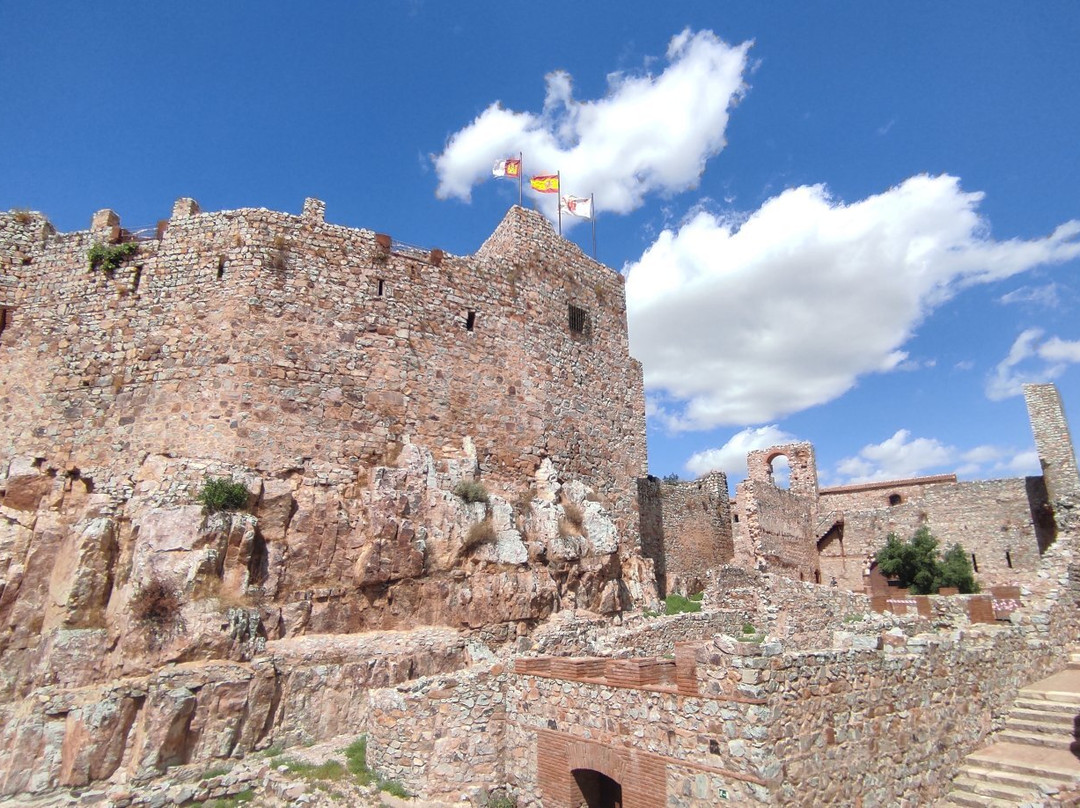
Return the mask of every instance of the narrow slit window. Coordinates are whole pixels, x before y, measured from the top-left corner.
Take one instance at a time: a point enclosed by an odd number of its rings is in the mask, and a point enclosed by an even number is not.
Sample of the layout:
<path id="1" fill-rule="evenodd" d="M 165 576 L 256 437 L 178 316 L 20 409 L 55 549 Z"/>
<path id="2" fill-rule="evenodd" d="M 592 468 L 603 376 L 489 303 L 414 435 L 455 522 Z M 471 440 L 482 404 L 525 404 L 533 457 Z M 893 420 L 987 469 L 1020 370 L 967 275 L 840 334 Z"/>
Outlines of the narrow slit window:
<path id="1" fill-rule="evenodd" d="M 470 309 L 467 313 L 465 328 L 470 332 L 474 330 L 476 318 L 476 312 Z"/>
<path id="2" fill-rule="evenodd" d="M 574 333 L 587 335 L 589 328 L 589 320 L 587 310 L 569 303 L 568 308 L 569 329 Z"/>
<path id="3" fill-rule="evenodd" d="M 971 557 L 973 572 L 977 573 L 979 572 L 976 555 L 972 552 Z"/>
<path id="4" fill-rule="evenodd" d="M 9 321 L 9 310 L 5 308 L 0 308 L 0 335 L 2 335 Z"/>
<path id="5" fill-rule="evenodd" d="M 377 296 L 381 297 L 384 296 L 384 279 L 379 278 L 377 281 Z"/>
<path id="6" fill-rule="evenodd" d="M 143 270 L 143 265 L 136 265 L 132 278 L 132 292 L 137 291 L 139 287 Z"/>
<path id="7" fill-rule="evenodd" d="M 216 276 L 218 280 L 222 280 L 224 276 L 225 270 L 225 261 L 224 257 L 219 257 L 217 268 Z"/>
<path id="8" fill-rule="evenodd" d="M 1005 551 L 1005 556 L 1007 565 L 1010 570 L 1013 566 L 1011 558 L 1011 554 L 1009 550 Z"/>

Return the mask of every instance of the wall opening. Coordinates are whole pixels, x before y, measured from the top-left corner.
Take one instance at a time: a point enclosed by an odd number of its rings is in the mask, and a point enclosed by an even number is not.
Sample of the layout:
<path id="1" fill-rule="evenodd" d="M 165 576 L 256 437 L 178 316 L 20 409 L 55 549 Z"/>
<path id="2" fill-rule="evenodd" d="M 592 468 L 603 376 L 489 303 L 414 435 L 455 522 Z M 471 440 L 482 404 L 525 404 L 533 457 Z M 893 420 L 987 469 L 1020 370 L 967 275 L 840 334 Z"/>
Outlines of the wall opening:
<path id="1" fill-rule="evenodd" d="M 135 268 L 132 279 L 132 292 L 137 291 L 139 287 L 143 270 L 143 265 L 137 265 Z"/>
<path id="2" fill-rule="evenodd" d="M 1011 558 L 1011 554 L 1010 551 L 1006 550 L 1005 555 L 1007 566 L 1010 570 L 1013 566 Z"/>
<path id="3" fill-rule="evenodd" d="M 589 808 L 621 808 L 623 802 L 621 785 L 615 780 L 600 772 L 589 769 L 575 769 L 573 773 L 574 779 L 580 791 L 585 805 Z"/>
<path id="4" fill-rule="evenodd" d="M 9 309 L 0 307 L 0 335 L 2 335 L 9 322 Z"/>
<path id="5" fill-rule="evenodd" d="M 382 297 L 384 294 L 384 279 L 379 278 L 377 281 L 377 291 L 376 293 L 378 297 Z"/>
<path id="6" fill-rule="evenodd" d="M 226 262 L 224 257 L 219 257 L 217 267 L 216 276 L 218 280 L 222 280 L 224 276 L 225 270 L 225 266 Z"/>
<path id="7" fill-rule="evenodd" d="M 889 494 L 888 501 L 889 506 L 894 506 L 902 504 L 902 498 L 900 494 Z"/>
<path id="8" fill-rule="evenodd" d="M 568 308 L 568 319 L 571 332 L 584 335 L 588 335 L 589 331 L 589 319 L 587 310 L 569 303 Z"/>
<path id="9" fill-rule="evenodd" d="M 465 326 L 467 331 L 473 331 L 475 326 L 476 316 L 476 312 L 472 310 L 468 310 L 467 314 Z"/>
<path id="10" fill-rule="evenodd" d="M 979 571 L 976 557 L 975 553 L 971 553 L 971 557 L 973 572 L 978 573 Z"/>
<path id="11" fill-rule="evenodd" d="M 787 456 L 780 454 L 770 459 L 768 467 L 769 479 L 772 484 L 777 488 L 784 489 L 788 489 L 790 484 L 790 462 Z"/>

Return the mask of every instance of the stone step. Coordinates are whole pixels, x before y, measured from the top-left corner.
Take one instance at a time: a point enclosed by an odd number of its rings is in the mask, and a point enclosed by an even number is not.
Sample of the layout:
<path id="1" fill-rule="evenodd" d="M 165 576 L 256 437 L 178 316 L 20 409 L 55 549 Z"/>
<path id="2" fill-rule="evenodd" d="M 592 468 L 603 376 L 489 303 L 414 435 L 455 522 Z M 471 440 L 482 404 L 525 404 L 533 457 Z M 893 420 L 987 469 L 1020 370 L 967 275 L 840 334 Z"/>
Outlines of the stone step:
<path id="1" fill-rule="evenodd" d="M 1074 727 L 1072 719 L 1066 716 L 1064 721 L 1040 716 L 1030 717 L 1010 714 L 1006 720 L 1006 729 L 1055 735 L 1071 740 L 1074 735 Z"/>
<path id="2" fill-rule="evenodd" d="M 1025 706 L 1016 705 L 1009 711 L 1008 718 L 1023 721 L 1033 721 L 1062 728 L 1072 731 L 1074 727 L 1077 716 L 1071 712 L 1036 709 Z"/>
<path id="3" fill-rule="evenodd" d="M 1072 669 L 1067 669 L 1019 690 L 1018 696 L 1022 698 L 1033 698 L 1056 702 L 1076 704 L 1080 708 L 1080 670 Z"/>
<path id="4" fill-rule="evenodd" d="M 979 782 L 990 782 L 1022 789 L 1035 789 L 1045 792 L 1051 792 L 1069 784 L 1068 780 L 1058 777 L 1044 777 L 1029 773 L 1017 773 L 994 768 L 989 768 L 969 763 L 962 766 L 958 773 L 957 777 L 968 777 Z"/>
<path id="5" fill-rule="evenodd" d="M 946 795 L 945 802 L 937 804 L 936 808 L 952 808 L 956 806 L 962 808 L 985 808 L 989 806 L 993 808 L 1016 808 L 1016 802 L 1002 800 L 961 790 L 953 790 Z"/>
<path id="6" fill-rule="evenodd" d="M 954 784 L 965 792 L 983 797 L 1008 801 L 1012 804 L 1029 801 L 1039 796 L 1037 790 L 1029 786 L 1019 786 L 989 781 L 972 777 L 967 774 L 962 770 L 960 775 L 954 780 Z"/>
<path id="7" fill-rule="evenodd" d="M 1020 709 L 1029 710 L 1035 712 L 1059 714 L 1074 717 L 1080 715 L 1080 710 L 1074 705 L 1067 703 L 1057 702 L 1040 699 L 1018 697 L 1014 702 L 1014 709 Z"/>
<path id="8" fill-rule="evenodd" d="M 1080 761 L 1069 750 L 1006 740 L 1002 740 L 969 755 L 966 759 L 968 763 L 985 768 L 992 768 L 1056 780 L 1060 778 L 1062 783 L 1080 782 Z"/>
<path id="9" fill-rule="evenodd" d="M 1007 727 L 995 735 L 996 740 L 1010 743 L 1057 750 L 1070 751 L 1075 740 L 1072 736 L 1066 736 L 1040 732 L 1033 732 Z"/>

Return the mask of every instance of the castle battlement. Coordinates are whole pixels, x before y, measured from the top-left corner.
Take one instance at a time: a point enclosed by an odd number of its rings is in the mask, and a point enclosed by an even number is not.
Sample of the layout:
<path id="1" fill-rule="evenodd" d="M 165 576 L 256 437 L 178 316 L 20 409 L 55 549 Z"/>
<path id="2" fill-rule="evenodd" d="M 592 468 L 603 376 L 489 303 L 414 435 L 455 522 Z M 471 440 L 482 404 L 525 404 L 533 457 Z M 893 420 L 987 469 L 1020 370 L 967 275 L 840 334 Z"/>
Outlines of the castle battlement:
<path id="1" fill-rule="evenodd" d="M 143 456 L 182 446 L 190 456 L 216 458 L 271 472 L 311 459 L 349 474 L 385 461 L 410 441 L 452 455 L 470 438 L 482 472 L 511 485 L 525 485 L 544 458 L 599 490 L 627 528 L 633 528 L 631 496 L 646 466 L 643 392 L 640 365 L 629 357 L 622 277 L 558 236 L 541 214 L 514 206 L 475 255 L 460 256 L 402 246 L 384 234 L 326 223 L 324 203 L 308 198 L 300 215 L 259 209 L 203 212 L 193 199 L 179 199 L 168 220 L 143 233 L 128 232 L 112 210 L 95 212 L 89 230 L 58 234 L 40 213 L 0 213 L 0 365 L 0 430 L 10 437 L 14 454 L 45 458 L 50 463 L 122 471 Z M 136 244 L 114 270 L 90 269 L 87 253 L 93 245 Z"/>

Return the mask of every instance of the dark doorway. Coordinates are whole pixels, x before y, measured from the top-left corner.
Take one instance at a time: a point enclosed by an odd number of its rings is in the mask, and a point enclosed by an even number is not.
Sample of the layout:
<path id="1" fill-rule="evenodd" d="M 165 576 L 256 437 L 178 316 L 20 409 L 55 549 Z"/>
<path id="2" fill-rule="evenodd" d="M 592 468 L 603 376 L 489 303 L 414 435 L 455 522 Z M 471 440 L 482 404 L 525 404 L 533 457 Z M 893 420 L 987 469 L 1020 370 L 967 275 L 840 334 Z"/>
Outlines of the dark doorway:
<path id="1" fill-rule="evenodd" d="M 577 769 L 572 771 L 577 785 L 588 808 L 622 808 L 622 794 L 621 785 L 613 779 L 597 771 L 588 769 Z"/>

